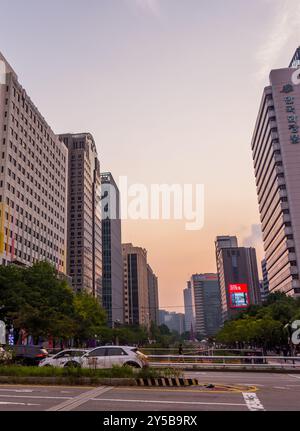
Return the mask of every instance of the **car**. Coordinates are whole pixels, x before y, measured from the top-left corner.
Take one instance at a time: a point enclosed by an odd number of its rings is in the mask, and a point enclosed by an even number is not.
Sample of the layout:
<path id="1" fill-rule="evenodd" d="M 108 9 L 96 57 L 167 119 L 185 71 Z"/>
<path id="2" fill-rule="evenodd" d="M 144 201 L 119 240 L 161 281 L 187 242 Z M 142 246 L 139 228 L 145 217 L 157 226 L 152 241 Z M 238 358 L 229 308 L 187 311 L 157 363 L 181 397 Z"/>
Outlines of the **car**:
<path id="1" fill-rule="evenodd" d="M 145 355 L 140 352 L 137 347 L 123 346 L 105 346 L 101 347 L 98 347 L 91 350 L 81 357 L 80 362 L 82 368 L 89 368 L 98 369 L 111 368 L 115 365 L 120 366 L 129 366 L 135 368 L 144 368 L 149 366 L 148 359 Z"/>
<path id="2" fill-rule="evenodd" d="M 16 346 L 12 346 L 12 350 L 14 358 L 15 361 L 24 365 L 38 365 L 40 361 L 44 359 L 49 355 L 47 350 L 40 346 L 26 345 L 14 345 Z"/>
<path id="3" fill-rule="evenodd" d="M 67 367 L 80 367 L 81 365 L 80 360 L 82 356 L 90 351 L 86 349 L 67 349 L 60 352 L 53 356 L 43 359 L 39 364 L 40 367 L 56 367 L 60 368 Z"/>

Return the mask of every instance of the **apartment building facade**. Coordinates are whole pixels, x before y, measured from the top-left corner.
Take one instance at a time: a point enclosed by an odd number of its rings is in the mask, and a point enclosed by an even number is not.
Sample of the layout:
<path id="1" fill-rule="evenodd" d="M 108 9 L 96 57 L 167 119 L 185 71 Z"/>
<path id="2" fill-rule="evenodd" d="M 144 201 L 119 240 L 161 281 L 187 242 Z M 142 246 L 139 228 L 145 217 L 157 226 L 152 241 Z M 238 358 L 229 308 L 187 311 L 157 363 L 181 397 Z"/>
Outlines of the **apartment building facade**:
<path id="1" fill-rule="evenodd" d="M 95 141 L 90 133 L 81 133 L 77 134 L 63 134 L 59 136 L 61 141 L 69 151 L 69 161 L 67 170 L 68 180 L 68 210 L 67 217 L 68 221 L 67 248 L 67 273 L 72 279 L 72 285 L 75 292 L 87 292 L 102 302 L 102 247 L 101 204 L 101 190 L 100 167 Z"/>
<path id="2" fill-rule="evenodd" d="M 102 219 L 102 252 L 103 274 L 102 304 L 107 313 L 109 326 L 112 327 L 117 324 L 124 323 L 124 294 L 123 271 L 122 243 L 121 236 L 120 201 L 120 194 L 116 183 L 111 173 L 101 173 Z"/>
<path id="3" fill-rule="evenodd" d="M 248 308 L 252 304 L 261 304 L 260 288 L 256 254 L 255 248 L 237 247 L 237 237 L 217 237 L 215 244 L 216 250 L 216 257 L 218 276 L 220 286 L 222 322 L 224 322 L 243 310 Z"/>
<path id="4" fill-rule="evenodd" d="M 147 261 L 147 251 L 140 247 L 136 247 L 129 243 L 129 244 L 122 244 L 124 279 L 124 299 L 125 319 L 125 323 L 132 325 L 143 325 L 149 328 L 150 324 L 150 316 L 149 297 L 148 284 Z"/>
<path id="5" fill-rule="evenodd" d="M 149 316 L 150 322 L 151 322 L 157 325 L 159 324 L 159 317 L 158 313 L 159 309 L 158 285 L 158 277 L 157 277 L 149 264 L 147 264 L 147 270 L 148 286 L 149 308 Z"/>
<path id="6" fill-rule="evenodd" d="M 220 329 L 222 324 L 221 312 L 220 288 L 217 274 L 194 274 L 190 281 L 193 298 L 193 302 L 195 309 L 195 332 L 203 337 L 215 336 Z"/>
<path id="7" fill-rule="evenodd" d="M 0 52 L 1 77 L 0 82 L 0 137 L 1 153 L 0 176 L 0 261 L 3 265 L 14 263 L 29 266 L 38 261 L 47 261 L 53 264 L 59 272 L 66 274 L 67 203 L 67 175 L 68 151 L 55 134 L 19 82 L 17 75 Z"/>
<path id="8" fill-rule="evenodd" d="M 288 68 L 279 69 L 271 71 L 268 86 L 264 89 L 252 141 L 252 148 L 258 199 L 262 228 L 270 293 L 280 291 L 292 296 L 300 296 L 300 194 L 300 135 L 299 131 L 300 123 L 299 117 L 300 111 L 300 86 L 297 82 L 297 68 L 299 67 L 300 49 L 299 47 Z"/>
<path id="9" fill-rule="evenodd" d="M 184 289 L 183 294 L 184 298 L 185 320 L 185 331 L 188 332 L 194 333 L 195 331 L 195 308 L 194 297 L 192 288 L 191 283 L 192 282 L 188 280 L 186 289 Z"/>

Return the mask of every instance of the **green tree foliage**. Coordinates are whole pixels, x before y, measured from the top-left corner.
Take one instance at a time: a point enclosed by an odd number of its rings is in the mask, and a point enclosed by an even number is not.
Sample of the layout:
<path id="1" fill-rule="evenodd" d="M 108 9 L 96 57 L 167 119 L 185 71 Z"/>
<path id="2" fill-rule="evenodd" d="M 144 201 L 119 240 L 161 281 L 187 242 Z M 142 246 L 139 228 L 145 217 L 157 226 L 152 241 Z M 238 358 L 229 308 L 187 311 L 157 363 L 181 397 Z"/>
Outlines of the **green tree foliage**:
<path id="1" fill-rule="evenodd" d="M 241 347 L 248 345 L 259 347 L 266 349 L 272 349 L 277 346 L 282 346 L 288 344 L 288 338 L 284 328 L 286 324 L 298 319 L 300 316 L 300 302 L 281 293 L 270 294 L 267 302 L 262 306 L 252 306 L 245 312 L 238 315 L 233 319 L 225 323 L 224 328 L 220 331 L 216 337 L 217 341 L 234 347 L 238 344 Z"/>
<path id="2" fill-rule="evenodd" d="M 106 314 L 105 312 L 96 299 L 86 293 L 77 293 L 74 298 L 75 317 L 76 327 L 76 337 L 79 340 L 87 340 L 92 338 L 101 339 L 102 333 L 104 330 L 104 326 L 106 322 Z"/>
<path id="3" fill-rule="evenodd" d="M 57 272 L 53 266 L 45 262 L 40 262 L 29 268 L 25 268 L 14 266 L 0 266 L 0 318 L 11 321 L 16 329 L 23 329 L 36 340 L 40 337 L 46 338 L 50 337 L 62 339 L 76 338 L 81 341 L 92 338 L 99 333 L 99 328 L 105 324 L 105 314 L 97 301 L 93 298 L 85 294 L 74 295 L 66 281 L 57 276 Z"/>

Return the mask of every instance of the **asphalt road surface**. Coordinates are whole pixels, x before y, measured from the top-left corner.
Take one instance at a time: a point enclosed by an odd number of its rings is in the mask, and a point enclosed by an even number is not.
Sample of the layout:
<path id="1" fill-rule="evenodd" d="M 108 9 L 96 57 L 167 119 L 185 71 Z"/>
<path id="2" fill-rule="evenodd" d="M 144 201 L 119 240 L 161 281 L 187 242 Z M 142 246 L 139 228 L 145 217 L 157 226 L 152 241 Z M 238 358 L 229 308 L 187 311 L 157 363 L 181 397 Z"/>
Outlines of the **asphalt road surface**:
<path id="1" fill-rule="evenodd" d="M 137 411 L 149 411 L 153 412 L 166 411 L 295 411 L 300 411 L 300 375 L 276 374 L 271 373 L 189 372 L 185 376 L 198 378 L 201 383 L 229 387 L 229 390 L 205 391 L 200 387 L 176 388 L 147 388 L 77 387 L 22 386 L 0 385 L 0 411 Z"/>

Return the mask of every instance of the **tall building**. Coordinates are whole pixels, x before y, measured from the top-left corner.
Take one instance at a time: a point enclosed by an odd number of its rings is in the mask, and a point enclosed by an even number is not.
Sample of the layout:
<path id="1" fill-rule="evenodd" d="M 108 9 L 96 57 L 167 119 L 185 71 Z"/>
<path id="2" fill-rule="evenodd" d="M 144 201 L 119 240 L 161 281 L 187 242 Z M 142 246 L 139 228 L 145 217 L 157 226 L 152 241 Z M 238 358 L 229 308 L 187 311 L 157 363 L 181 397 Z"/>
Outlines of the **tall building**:
<path id="1" fill-rule="evenodd" d="M 215 336 L 220 329 L 222 324 L 221 313 L 221 309 L 220 290 L 218 278 L 217 274 L 196 274 L 191 277 L 191 287 L 195 309 L 195 319 L 196 321 L 195 332 L 203 337 L 204 336 Z"/>
<path id="2" fill-rule="evenodd" d="M 256 181 L 266 260 L 270 292 L 280 291 L 292 296 L 300 295 L 299 267 L 300 263 L 300 137 L 299 129 L 300 125 L 300 86 L 295 79 L 295 67 L 299 67 L 300 49 L 299 47 L 289 67 L 271 71 L 269 79 L 270 84 L 264 89 L 252 141 L 252 148 Z"/>
<path id="3" fill-rule="evenodd" d="M 238 247 L 238 241 L 236 236 L 218 236 L 216 242 L 216 252 L 218 253 L 219 250 L 227 248 L 233 248 Z"/>
<path id="4" fill-rule="evenodd" d="M 160 325 L 164 325 L 168 327 L 171 332 L 173 331 L 178 332 L 181 336 L 185 331 L 185 317 L 183 313 L 170 312 L 163 310 L 159 310 L 159 321 Z"/>
<path id="5" fill-rule="evenodd" d="M 261 282 L 261 298 L 262 302 L 265 302 L 267 300 L 269 293 L 269 285 L 267 268 L 267 264 L 266 259 L 264 259 L 261 264 L 262 266 L 262 271 L 263 279 Z"/>
<path id="6" fill-rule="evenodd" d="M 64 134 L 60 135 L 60 139 L 65 145 L 69 152 L 68 175 L 68 235 L 67 272 L 72 278 L 72 283 L 73 289 L 77 292 L 84 291 L 101 300 L 102 278 L 102 257 L 101 234 L 101 210 L 100 199 L 101 195 L 100 164 L 97 155 L 97 151 L 95 142 L 91 134 L 87 133 L 81 133 L 79 134 Z"/>
<path id="7" fill-rule="evenodd" d="M 189 280 L 187 283 L 187 288 L 183 290 L 184 297 L 185 319 L 185 331 L 187 332 L 191 332 L 191 333 L 195 332 L 195 307 L 193 293 L 191 286 L 191 282 Z"/>
<path id="8" fill-rule="evenodd" d="M 67 191 L 66 168 L 68 161 L 68 151 L 54 133 L 18 81 L 18 77 L 0 52 L 0 138 L 1 146 L 0 187 L 0 262 L 5 265 L 12 262 L 28 266 L 38 261 L 49 261 L 62 273 L 66 273 L 66 228 L 67 224 L 66 215 L 67 208 L 66 201 Z"/>
<path id="9" fill-rule="evenodd" d="M 221 299 L 222 320 L 224 322 L 242 310 L 247 308 L 250 304 L 259 304 L 261 303 L 256 252 L 254 248 L 250 248 L 238 247 L 237 241 L 236 237 L 218 237 L 215 243 L 216 249 L 216 258 L 218 275 L 220 287 Z"/>
<path id="10" fill-rule="evenodd" d="M 152 322 L 157 325 L 159 324 L 159 317 L 158 313 L 159 309 L 158 285 L 158 279 L 157 277 L 148 263 L 147 268 L 148 285 L 149 307 L 149 314 L 150 322 Z"/>
<path id="11" fill-rule="evenodd" d="M 107 313 L 109 326 L 112 327 L 117 323 L 124 323 L 124 295 L 123 272 L 122 244 L 121 239 L 120 197 L 120 193 L 111 173 L 101 173 L 101 180 L 102 188 L 101 192 L 102 198 L 102 253 L 103 275 L 102 304 Z"/>
<path id="12" fill-rule="evenodd" d="M 131 244 L 123 244 L 122 248 L 123 258 L 124 280 L 124 296 L 125 318 L 125 323 L 132 325 L 143 325 L 149 328 L 150 324 L 150 314 L 149 301 L 148 282 L 147 259 L 147 251 L 144 249 L 139 247 L 135 247 Z"/>

